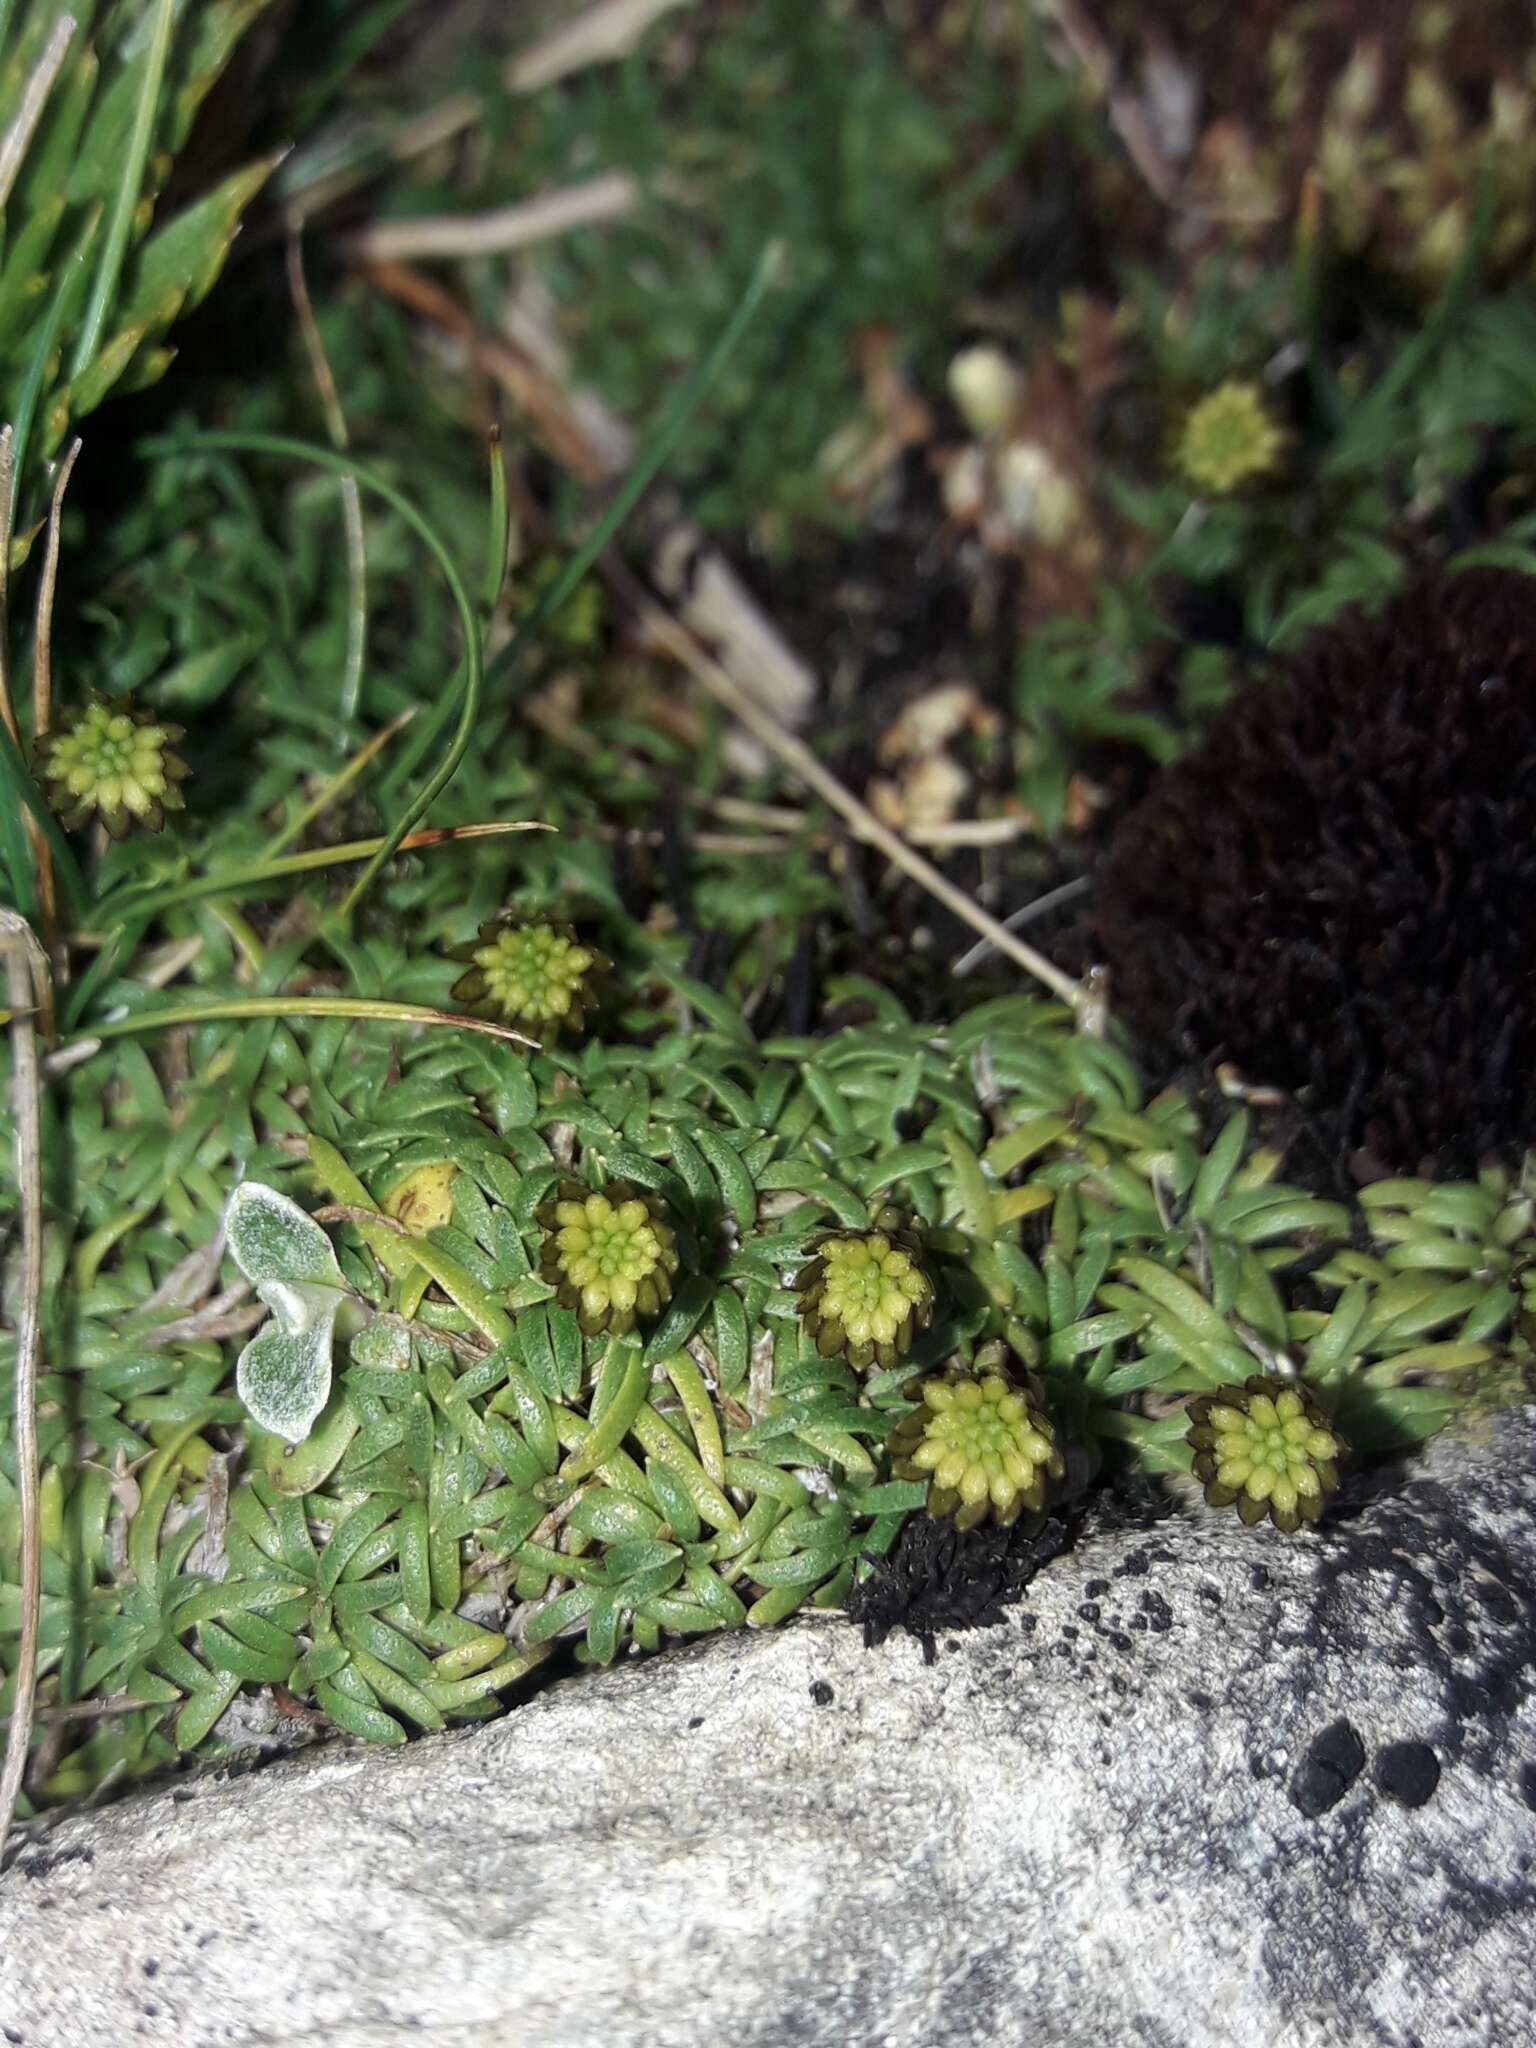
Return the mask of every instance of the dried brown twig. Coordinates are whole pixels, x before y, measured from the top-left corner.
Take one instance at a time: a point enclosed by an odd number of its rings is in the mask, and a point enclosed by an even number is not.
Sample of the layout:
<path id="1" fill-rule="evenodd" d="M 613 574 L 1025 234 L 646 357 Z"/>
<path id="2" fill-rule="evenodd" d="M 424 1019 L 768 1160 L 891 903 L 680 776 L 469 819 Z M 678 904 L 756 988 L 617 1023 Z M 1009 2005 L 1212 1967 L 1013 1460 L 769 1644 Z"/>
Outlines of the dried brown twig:
<path id="1" fill-rule="evenodd" d="M 36 599 L 33 672 L 33 737 L 36 744 L 50 731 L 52 720 L 52 662 L 53 616 L 60 551 L 63 502 L 83 442 L 76 436 L 57 465 L 51 495 L 44 552 Z M 59 923 L 52 847 L 30 812 L 24 821 L 32 844 L 36 870 L 40 924 L 53 975 L 61 978 L 66 963 Z M 56 1036 L 50 981 L 40 1019 L 44 1039 L 51 1044 Z"/>
<path id="2" fill-rule="evenodd" d="M 423 258 L 472 257 L 511 252 L 574 229 L 613 220 L 633 211 L 640 199 L 639 185 L 628 173 L 606 173 L 519 203 L 480 213 L 387 218 L 367 224 L 351 240 L 351 250 L 365 261 L 387 262 Z"/>
<path id="3" fill-rule="evenodd" d="M 1076 1011 L 1082 1011 L 1087 998 L 1078 983 L 1000 923 L 888 826 L 884 825 L 819 759 L 806 744 L 785 729 L 743 689 L 690 631 L 643 594 L 623 570 L 612 564 L 607 573 L 636 608 L 640 629 L 653 647 L 672 656 L 771 753 L 848 823 L 856 837 L 873 845 L 923 889 Z"/>
<path id="4" fill-rule="evenodd" d="M 1263 223 L 1273 219 L 1272 209 L 1209 206 L 1192 195 L 1187 181 L 1168 160 L 1139 97 L 1121 84 L 1113 51 L 1080 0 L 1031 0 L 1034 10 L 1044 23 L 1057 32 L 1064 55 L 1081 73 L 1104 104 L 1110 123 L 1144 184 L 1170 210 L 1201 221 L 1238 225 Z"/>
<path id="5" fill-rule="evenodd" d="M 41 1094 L 35 1014 L 49 979 L 48 961 L 25 918 L 0 908 L 0 954 L 4 958 L 6 998 L 12 1013 L 10 1028 L 16 1176 L 22 1223 L 22 1267 L 14 1368 L 14 1438 L 21 1549 L 20 1621 L 12 1711 L 0 1773 L 0 1854 L 22 1782 L 29 1747 L 37 1671 L 41 1575 L 41 1524 L 36 1419 L 43 1261 Z"/>

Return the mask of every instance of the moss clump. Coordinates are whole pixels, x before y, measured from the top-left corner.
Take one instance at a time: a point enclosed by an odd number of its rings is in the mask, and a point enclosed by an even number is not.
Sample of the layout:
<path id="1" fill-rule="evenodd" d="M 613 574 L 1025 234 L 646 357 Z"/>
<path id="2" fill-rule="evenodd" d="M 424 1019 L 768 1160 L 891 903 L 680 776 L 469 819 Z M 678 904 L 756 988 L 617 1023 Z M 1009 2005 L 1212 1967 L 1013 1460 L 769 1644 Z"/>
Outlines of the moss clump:
<path id="1" fill-rule="evenodd" d="M 925 1327 L 932 1314 L 934 1286 L 923 1266 L 919 1240 L 893 1223 L 887 1229 L 831 1234 L 814 1246 L 814 1256 L 799 1277 L 800 1312 L 805 1329 L 822 1357 L 844 1356 L 856 1368 L 893 1367 L 908 1351 L 915 1329 Z"/>
<path id="2" fill-rule="evenodd" d="M 1338 1464 L 1348 1448 L 1325 1411 L 1305 1387 L 1265 1375 L 1254 1375 L 1241 1385 L 1225 1386 L 1191 1401 L 1188 1410 L 1191 1425 L 1186 1440 L 1193 1453 L 1192 1473 L 1205 1485 L 1205 1500 L 1214 1507 L 1236 1506 L 1243 1523 L 1253 1525 L 1268 1515 L 1278 1529 L 1293 1534 L 1303 1521 L 1317 1521 L 1327 1498 L 1338 1489 Z"/>
<path id="3" fill-rule="evenodd" d="M 136 825 L 152 831 L 161 829 L 168 811 L 184 808 L 179 784 L 190 771 L 172 749 L 184 730 L 125 698 L 92 697 L 36 745 L 36 766 L 55 810 L 65 827 L 73 830 L 97 818 L 113 837 L 121 837 Z"/>
<path id="4" fill-rule="evenodd" d="M 1166 772 L 1117 831 L 1099 877 L 1093 917 L 1118 1009 L 1150 1042 L 1176 1056 L 1235 1060 L 1252 1079 L 1294 1090 L 1361 1180 L 1390 1169 L 1438 1176 L 1477 1167 L 1488 1152 L 1523 1145 L 1536 1129 L 1536 795 L 1536 582 L 1515 571 L 1479 569 L 1420 582 L 1374 618 L 1356 613 L 1314 638 L 1267 683 L 1236 698 L 1193 752 Z"/>
<path id="5" fill-rule="evenodd" d="M 542 1277 L 555 1288 L 560 1305 L 576 1312 L 584 1334 L 622 1334 L 633 1328 L 638 1318 L 655 1318 L 671 1299 L 673 1277 L 679 1266 L 674 1234 L 662 1202 L 619 1180 L 595 1193 L 574 1183 L 561 1190 L 560 1198 L 540 1209 L 538 1218 L 545 1231 L 540 1264 Z"/>

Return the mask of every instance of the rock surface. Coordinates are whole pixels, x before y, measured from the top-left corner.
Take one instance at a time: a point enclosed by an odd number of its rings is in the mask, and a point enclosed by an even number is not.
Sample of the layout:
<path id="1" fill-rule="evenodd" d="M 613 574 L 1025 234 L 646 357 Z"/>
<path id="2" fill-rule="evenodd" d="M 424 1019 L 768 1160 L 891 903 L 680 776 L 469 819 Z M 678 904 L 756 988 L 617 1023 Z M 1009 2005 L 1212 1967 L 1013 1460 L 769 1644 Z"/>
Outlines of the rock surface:
<path id="1" fill-rule="evenodd" d="M 1266 2048 L 1510 2048 L 1536 2039 L 1536 1417 L 1504 1420 L 1491 1447 L 1436 1446 L 1405 1487 L 1300 1540 L 1204 1516 L 1086 1540 L 1047 1571 L 1006 1625 L 941 1644 L 931 1668 L 907 1638 L 872 1653 L 835 1617 L 713 1643 L 552 1689 L 501 1723 L 381 1755 L 335 1746 L 242 1778 L 190 1780 L 62 1825 L 26 1845 L 0 1881 L 0 2038 L 20 2048 L 299 2043 L 338 2048 L 598 2048 L 788 2048 L 1200 2048 L 1262 2042 Z"/>

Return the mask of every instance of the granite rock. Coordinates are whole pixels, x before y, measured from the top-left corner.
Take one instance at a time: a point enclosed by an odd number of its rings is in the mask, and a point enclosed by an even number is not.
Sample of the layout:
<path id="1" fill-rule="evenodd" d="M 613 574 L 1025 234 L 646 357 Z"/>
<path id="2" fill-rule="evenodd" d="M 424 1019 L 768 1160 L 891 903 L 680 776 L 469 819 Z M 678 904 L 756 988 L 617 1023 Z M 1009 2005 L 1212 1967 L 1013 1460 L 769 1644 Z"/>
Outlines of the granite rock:
<path id="1" fill-rule="evenodd" d="M 1295 1540 L 1204 1513 L 1086 1537 L 1048 1568 L 1001 1626 L 938 1642 L 933 1664 L 904 1636 L 873 1652 L 836 1616 L 712 1642 L 552 1687 L 500 1723 L 380 1754 L 337 1744 L 244 1776 L 188 1778 L 24 1840 L 0 1882 L 0 2040 L 25 2048 L 302 2043 L 338 2048 L 578 2048 L 618 2042 L 640 2048 L 987 2048 L 1024 2041 L 1061 2047 L 1508 2048 L 1536 2037 L 1536 1417 L 1507 1416 L 1484 1444 L 1442 1443 L 1373 1498 Z"/>

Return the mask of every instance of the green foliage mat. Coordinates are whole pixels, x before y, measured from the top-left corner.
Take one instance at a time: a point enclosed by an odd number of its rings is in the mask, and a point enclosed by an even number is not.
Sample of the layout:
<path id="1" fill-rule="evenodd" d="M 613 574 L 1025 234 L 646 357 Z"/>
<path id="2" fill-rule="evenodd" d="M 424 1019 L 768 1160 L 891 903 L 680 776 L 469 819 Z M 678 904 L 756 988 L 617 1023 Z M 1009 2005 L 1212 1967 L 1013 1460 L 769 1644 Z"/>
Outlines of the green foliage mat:
<path id="1" fill-rule="evenodd" d="M 1010 996 L 930 1029 L 872 984 L 816 986 L 866 1021 L 825 1037 L 757 1041 L 742 1022 L 810 920 L 838 906 L 809 818 L 772 864 L 653 837 L 684 879 L 646 927 L 608 849 L 716 798 L 782 799 L 777 779 L 737 777 L 706 718 L 694 745 L 633 708 L 589 593 L 514 664 L 503 635 L 557 572 L 544 565 L 497 611 L 506 503 L 485 523 L 458 390 L 438 387 L 401 315 L 342 293 L 318 310 L 357 445 L 369 449 L 366 595 L 336 545 L 339 460 L 291 485 L 267 462 L 314 401 L 296 346 L 270 378 L 193 395 L 239 433 L 161 442 L 124 498 L 65 547 L 57 632 L 60 720 L 101 687 L 187 728 L 188 812 L 174 835 L 108 845 L 55 831 L 33 781 L 28 706 L 0 750 L 0 873 L 10 899 L 43 924 L 45 837 L 72 953 L 46 1095 L 41 1677 L 33 1785 L 50 1802 L 241 1744 L 260 1714 L 299 1713 L 375 1741 L 493 1713 L 558 1643 L 588 1662 L 845 1600 L 929 1497 L 890 1457 L 920 1378 L 1000 1344 L 1037 1383 L 1075 1491 L 1117 1463 L 1158 1481 L 1190 1471 L 1186 1401 L 1255 1374 L 1296 1372 L 1360 1459 L 1392 1453 L 1528 1390 L 1533 1197 L 1528 1175 L 1380 1183 L 1347 1207 L 1281 1182 L 1282 1157 L 1249 1116 L 1145 1091 L 1121 1044 L 1080 1034 L 1059 1006 Z M 691 373 L 641 460 L 652 462 L 712 378 L 713 405 L 675 445 L 690 512 L 781 545 L 810 520 L 841 519 L 829 453 L 863 418 L 859 342 L 884 324 L 930 392 L 999 261 L 1023 164 L 1076 186 L 1098 152 L 1072 82 L 1042 63 L 963 62 L 909 75 L 899 37 L 865 20 L 850 58 L 833 15 L 777 0 L 732 11 L 671 82 L 642 55 L 550 94 L 485 106 L 484 190 L 401 170 L 381 210 L 496 205 L 611 163 L 643 175 L 644 209 L 540 258 L 584 370 L 637 423 L 681 368 Z M 1169 590 L 1226 598 L 1242 653 L 1281 645 L 1346 602 L 1381 596 L 1424 548 L 1532 566 L 1536 525 L 1517 457 L 1533 435 L 1530 295 L 1472 300 L 1488 214 L 1424 321 L 1371 314 L 1346 352 L 1316 239 L 1299 238 L 1294 270 L 1202 259 L 1194 279 L 1118 266 L 1117 373 L 1081 420 L 1087 502 L 1106 541 L 1093 618 L 1058 617 L 1024 637 L 1013 678 L 1018 793 L 1054 834 L 1084 749 L 1106 739 L 1169 758 L 1180 720 L 1144 693 L 1160 666 L 1180 716 L 1217 702 L 1239 666 L 1230 647 L 1184 646 L 1169 623 Z M 263 160 L 165 220 L 155 212 L 191 120 L 264 0 L 97 4 L 34 99 L 62 7 L 0 2 L 0 126 L 36 117 L 5 202 L 0 374 L 16 472 L 14 562 L 46 531 L 47 458 L 88 410 L 163 373 L 168 325 L 212 284 Z M 534 1052 L 427 1019 L 453 978 L 444 954 L 509 902 L 574 918 L 617 963 L 618 1008 L 575 1048 Z M 667 1308 L 632 1335 L 587 1335 L 541 1274 L 541 1206 L 571 1174 L 594 1188 L 623 1177 L 666 1204 L 681 1259 Z M 936 1290 L 935 1317 L 897 1365 L 860 1373 L 810 1342 L 791 1286 L 826 1231 L 865 1229 L 888 1203 L 910 1215 Z M 1180 417 L 1235 375 L 1273 412 L 1275 461 L 1240 491 L 1200 494 L 1169 453 Z M 10 1706 L 22 1621 L 10 1329 L 0 1343 L 0 1715 Z M 401 8 L 308 8 L 314 109 Z M 296 1445 L 255 1429 L 235 1376 L 252 1353 L 322 1405 Z M 231 1197 L 259 1185 L 298 1205 L 254 1267 L 225 1248 Z M 428 802 L 433 826 L 552 825 L 538 838 L 387 858 Z M 773 316 L 715 342 L 770 231 L 789 243 Z M 982 326 L 1067 365 L 1069 322 L 1052 308 L 979 305 Z M 369 859 L 367 901 L 275 903 L 299 877 Z M 570 693 L 564 724 L 533 737 L 525 697 L 554 679 Z M 1479 526 L 1464 509 L 1492 453 L 1510 502 Z M 0 1122 L 0 1216 L 16 1208 L 10 1125 Z M 726 995 L 684 972 L 697 939 Z M 454 564 L 485 561 L 477 605 Z M 337 679 L 366 640 L 358 689 Z"/>
<path id="2" fill-rule="evenodd" d="M 915 1027 L 888 993 L 863 987 L 873 1021 L 824 1039 L 756 1044 L 706 991 L 637 1038 L 533 1055 L 461 1032 L 402 1034 L 336 1020 L 202 1025 L 158 1064 L 131 1038 L 105 1049 L 54 1090 L 42 1428 L 45 1532 L 41 1721 L 83 1701 L 115 1709 L 93 1723 L 68 1722 L 42 1796 L 61 1800 L 240 1739 L 222 1719 L 241 1687 L 286 1687 L 349 1732 L 380 1741 L 490 1712 L 557 1640 L 594 1663 L 680 1635 L 779 1622 L 805 1603 L 835 1607 L 925 1498 L 922 1483 L 890 1479 L 884 1447 L 916 1374 L 999 1336 L 1038 1374 L 1081 1481 L 1108 1455 L 1156 1474 L 1188 1469 L 1180 1397 L 1234 1381 L 1286 1352 L 1359 1452 L 1392 1450 L 1518 1390 L 1529 1349 L 1514 1331 L 1515 1271 L 1529 1245 L 1534 1204 L 1521 1185 L 1385 1183 L 1355 1213 L 1284 1184 L 1240 1111 L 1202 1148 L 1194 1108 L 1173 1092 L 1148 1100 L 1116 1047 L 1075 1033 L 1064 1009 L 1029 997 L 989 1002 L 943 1033 Z M 335 1392 L 297 1449 L 252 1430 L 232 1386 L 233 1353 L 257 1320 L 219 1236 L 230 1189 L 248 1176 L 321 1210 L 340 1260 Z M 650 1330 L 587 1338 L 539 1275 L 537 1209 L 570 1170 L 596 1185 L 621 1175 L 666 1201 L 684 1254 L 671 1305 Z M 856 1228 L 893 1200 L 918 1222 L 940 1293 L 937 1318 L 895 1370 L 859 1375 L 809 1345 L 785 1282 L 827 1228 Z M 373 1214 L 407 1177 L 444 1166 L 452 1218 L 417 1238 Z M 11 1466 L 0 1445 L 0 1652 L 14 1651 L 18 1530 Z"/>

